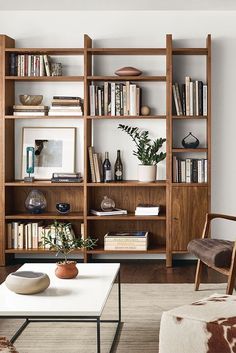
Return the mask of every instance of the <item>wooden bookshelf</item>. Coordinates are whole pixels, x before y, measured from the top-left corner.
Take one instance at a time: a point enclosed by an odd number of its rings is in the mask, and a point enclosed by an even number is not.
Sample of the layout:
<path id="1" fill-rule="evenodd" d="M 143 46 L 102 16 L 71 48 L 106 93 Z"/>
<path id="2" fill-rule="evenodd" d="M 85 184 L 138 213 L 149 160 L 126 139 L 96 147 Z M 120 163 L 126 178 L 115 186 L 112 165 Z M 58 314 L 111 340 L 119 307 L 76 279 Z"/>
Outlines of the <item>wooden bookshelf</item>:
<path id="1" fill-rule="evenodd" d="M 0 89 L 2 93 L 0 100 L 0 170 L 0 186 L 2 197 L 2 201 L 0 205 L 0 265 L 4 265 L 11 260 L 14 255 L 44 254 L 46 258 L 52 251 L 44 249 L 7 249 L 6 223 L 17 220 L 26 222 L 41 221 L 48 223 L 56 219 L 63 221 L 71 222 L 75 231 L 79 233 L 81 224 L 84 224 L 85 237 L 98 237 L 98 246 L 91 250 L 78 250 L 86 263 L 92 257 L 97 255 L 116 254 L 166 254 L 166 266 L 172 266 L 172 254 L 186 254 L 188 241 L 201 234 L 206 212 L 210 210 L 211 186 L 211 35 L 207 37 L 206 46 L 201 48 L 175 48 L 175 43 L 172 39 L 172 35 L 167 35 L 165 48 L 93 48 L 92 40 L 88 35 L 84 35 L 84 48 L 15 48 L 15 41 L 7 36 L 0 35 Z M 90 177 L 90 170 L 87 149 L 92 143 L 93 137 L 93 121 L 112 120 L 148 120 L 156 121 L 161 120 L 166 124 L 166 150 L 167 154 L 166 163 L 166 180 L 149 183 L 141 183 L 136 180 L 127 180 L 122 182 L 100 183 L 92 183 Z M 74 120 L 83 121 L 84 131 L 84 183 L 52 183 L 48 180 L 36 180 L 33 184 L 15 180 L 14 165 L 15 154 L 14 141 L 15 122 L 20 119 L 27 119 L 28 124 L 35 119 L 46 120 L 52 120 L 53 125 L 55 119 Z M 89 105 L 89 85 L 93 82 L 118 81 L 144 82 L 151 84 L 149 89 L 153 89 L 153 83 L 166 85 L 166 111 L 159 115 L 139 116 L 90 116 Z M 23 82 L 34 82 L 80 82 L 84 89 L 84 116 L 15 116 L 11 115 L 12 107 L 15 103 L 15 85 Z M 208 86 L 208 116 L 177 116 L 172 113 L 173 60 L 175 56 L 201 55 L 206 57 L 206 82 Z M 29 77 L 9 76 L 8 62 L 11 53 L 37 55 L 51 55 L 82 56 L 84 64 L 82 75 Z M 93 58 L 98 55 L 137 56 L 164 56 L 166 61 L 166 68 L 163 76 L 149 75 L 133 76 L 93 75 Z M 199 152 L 206 154 L 208 161 L 208 183 L 174 183 L 172 179 L 172 159 L 173 155 L 185 153 L 196 153 L 196 157 Z M 105 251 L 103 246 L 105 232 L 116 229 L 124 231 L 129 230 L 146 230 L 150 232 L 149 247 L 147 251 Z M 191 149 L 177 148 L 173 147 L 174 122 L 180 125 L 182 120 L 193 121 L 203 121 L 206 126 L 206 148 Z M 129 210 L 127 215 L 99 217 L 90 214 L 90 209 L 100 207 L 100 200 L 109 192 L 124 209 Z M 37 215 L 30 214 L 25 211 L 24 202 L 28 193 L 35 187 L 45 193 L 47 201 L 47 212 Z M 134 212 L 136 205 L 140 203 L 161 203 L 162 211 L 159 216 L 135 216 Z M 71 203 L 71 213 L 64 215 L 57 215 L 55 208 L 55 204 L 62 201 Z"/>

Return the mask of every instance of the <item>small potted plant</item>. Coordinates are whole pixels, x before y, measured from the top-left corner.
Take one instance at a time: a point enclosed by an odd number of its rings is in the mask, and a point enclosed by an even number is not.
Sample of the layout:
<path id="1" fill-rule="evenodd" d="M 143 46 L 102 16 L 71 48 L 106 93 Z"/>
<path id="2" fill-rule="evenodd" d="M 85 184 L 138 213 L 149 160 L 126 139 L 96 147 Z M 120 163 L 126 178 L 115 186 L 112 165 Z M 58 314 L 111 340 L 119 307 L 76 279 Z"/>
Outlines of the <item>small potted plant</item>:
<path id="1" fill-rule="evenodd" d="M 159 150 L 167 140 L 164 138 L 158 138 L 152 141 L 149 137 L 149 131 L 142 131 L 136 127 L 132 127 L 123 125 L 124 124 L 119 124 L 118 128 L 127 133 L 131 137 L 134 142 L 136 146 L 136 150 L 133 151 L 133 155 L 135 155 L 141 163 L 138 167 L 138 180 L 142 182 L 152 182 L 156 180 L 156 166 L 158 163 L 166 158 L 166 153 L 162 152 L 158 153 Z"/>
<path id="2" fill-rule="evenodd" d="M 53 225 L 46 230 L 45 228 L 42 240 L 43 246 L 49 247 L 50 250 L 57 250 L 56 257 L 60 254 L 64 257 L 64 260 L 57 263 L 57 267 L 55 271 L 56 276 L 60 278 L 65 279 L 75 278 L 78 274 L 78 270 L 76 266 L 76 261 L 72 261 L 68 260 L 68 255 L 74 251 L 78 249 L 87 248 L 92 249 L 96 244 L 97 240 L 89 238 L 84 239 L 82 238 L 77 238 L 74 233 L 70 223 L 60 223 L 55 221 Z"/>

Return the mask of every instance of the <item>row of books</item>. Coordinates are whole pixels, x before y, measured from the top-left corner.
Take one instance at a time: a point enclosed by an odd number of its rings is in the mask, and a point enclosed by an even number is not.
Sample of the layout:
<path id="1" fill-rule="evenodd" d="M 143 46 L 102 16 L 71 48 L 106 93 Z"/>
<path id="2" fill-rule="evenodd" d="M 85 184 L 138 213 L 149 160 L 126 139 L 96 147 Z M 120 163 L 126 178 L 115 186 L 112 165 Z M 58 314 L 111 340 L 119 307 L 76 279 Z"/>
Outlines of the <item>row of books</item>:
<path id="1" fill-rule="evenodd" d="M 90 85 L 90 116 L 101 116 L 105 115 L 118 116 L 126 116 L 128 115 L 133 116 L 137 116 L 140 114 L 141 94 L 141 89 L 137 85 L 127 81 L 126 83 L 104 82 L 104 86 L 97 86 L 93 84 Z"/>
<path id="2" fill-rule="evenodd" d="M 49 225 L 45 225 L 41 222 L 12 222 L 7 224 L 7 241 L 8 249 L 48 249 L 51 247 L 48 245 L 44 245 L 43 238 L 50 230 L 51 232 L 51 236 L 55 235 L 55 227 L 53 224 Z M 70 232 L 74 235 L 73 229 L 71 227 Z M 83 228 L 83 224 L 81 224 L 81 235 Z"/>
<path id="3" fill-rule="evenodd" d="M 71 96 L 53 96 L 52 102 L 48 114 L 50 116 L 82 116 L 83 114 L 83 100 L 81 97 Z"/>
<path id="4" fill-rule="evenodd" d="M 146 251 L 148 248 L 148 232 L 146 231 L 131 231 L 129 232 L 108 232 L 104 237 L 104 250 L 127 250 L 131 251 L 133 250 Z"/>
<path id="5" fill-rule="evenodd" d="M 207 85 L 202 82 L 201 80 L 192 81 L 188 75 L 185 79 L 185 83 L 180 86 L 177 82 L 172 85 L 173 95 L 173 101 L 177 116 L 185 115 L 188 116 L 207 116 Z"/>
<path id="6" fill-rule="evenodd" d="M 11 53 L 10 56 L 10 75 L 13 76 L 51 76 L 50 61 L 50 60 L 49 56 L 45 54 L 43 55 L 39 55 L 19 54 Z"/>
<path id="7" fill-rule="evenodd" d="M 91 179 L 93 183 L 97 182 L 101 182 L 103 181 L 102 164 L 102 157 L 100 153 L 96 153 L 93 146 L 89 146 L 88 149 L 89 159 L 90 165 Z"/>
<path id="8" fill-rule="evenodd" d="M 173 182 L 180 183 L 207 183 L 207 163 L 208 163 L 207 159 L 194 159 L 192 158 L 180 159 L 175 156 L 173 158 Z"/>

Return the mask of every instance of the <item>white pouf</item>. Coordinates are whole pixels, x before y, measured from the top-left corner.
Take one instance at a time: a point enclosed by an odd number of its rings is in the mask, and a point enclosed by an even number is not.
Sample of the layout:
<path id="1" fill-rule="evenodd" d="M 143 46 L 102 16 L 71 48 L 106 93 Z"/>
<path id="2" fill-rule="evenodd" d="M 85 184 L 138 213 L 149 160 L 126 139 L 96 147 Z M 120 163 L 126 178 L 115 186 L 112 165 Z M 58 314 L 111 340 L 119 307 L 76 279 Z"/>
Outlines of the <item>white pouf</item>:
<path id="1" fill-rule="evenodd" d="M 161 320 L 160 330 L 159 353 L 232 353 L 236 352 L 236 296 L 215 294 L 209 297 L 185 306 L 179 307 L 163 313 Z"/>
<path id="2" fill-rule="evenodd" d="M 35 294 L 43 291 L 48 288 L 50 284 L 50 280 L 47 274 L 39 272 L 27 271 L 18 271 L 8 275 L 5 282 L 7 288 L 12 291 L 18 294 Z"/>

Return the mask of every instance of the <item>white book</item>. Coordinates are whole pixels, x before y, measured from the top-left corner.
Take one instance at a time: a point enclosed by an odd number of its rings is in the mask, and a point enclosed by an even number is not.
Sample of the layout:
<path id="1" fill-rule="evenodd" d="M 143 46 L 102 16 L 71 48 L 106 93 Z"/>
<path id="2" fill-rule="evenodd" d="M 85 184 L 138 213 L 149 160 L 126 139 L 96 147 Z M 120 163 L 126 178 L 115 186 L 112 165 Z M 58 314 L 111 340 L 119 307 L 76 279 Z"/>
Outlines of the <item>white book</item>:
<path id="1" fill-rule="evenodd" d="M 202 183 L 204 182 L 203 177 L 204 173 L 203 175 L 203 160 L 199 159 L 198 162 L 198 183 Z"/>
<path id="2" fill-rule="evenodd" d="M 155 216 L 159 215 L 159 209 L 157 210 L 148 210 L 144 211 L 140 210 L 135 210 L 135 215 L 138 216 L 153 216 L 151 215 Z"/>
<path id="3" fill-rule="evenodd" d="M 40 62 L 39 67 L 39 76 L 45 76 L 45 71 L 44 62 L 43 55 L 40 55 L 39 58 L 39 64 Z"/>
<path id="4" fill-rule="evenodd" d="M 21 56 L 19 53 L 17 56 L 17 76 L 21 76 Z"/>
<path id="5" fill-rule="evenodd" d="M 13 115 L 16 116 L 44 116 L 47 114 L 44 112 L 13 112 Z"/>
<path id="6" fill-rule="evenodd" d="M 208 103 L 207 105 L 208 100 L 208 96 L 207 85 L 203 85 L 203 115 L 206 116 L 207 116 L 208 112 Z"/>
<path id="7" fill-rule="evenodd" d="M 31 65 L 32 55 L 28 55 L 28 73 L 27 71 L 29 77 L 30 75 L 31 77 Z"/>
<path id="8" fill-rule="evenodd" d="M 82 110 L 81 106 L 52 106 L 51 108 L 50 106 L 50 111 L 54 111 L 55 109 L 55 111 L 59 110 L 66 111 L 82 111 Z"/>
<path id="9" fill-rule="evenodd" d="M 127 214 L 127 210 L 124 210 L 116 208 L 112 211 L 107 211 L 97 210 L 91 209 L 91 214 L 99 216 L 108 216 L 119 215 L 123 215 Z"/>
<path id="10" fill-rule="evenodd" d="M 23 249 L 24 247 L 24 224 L 22 223 L 20 223 L 18 227 L 18 249 Z"/>
<path id="11" fill-rule="evenodd" d="M 149 211 L 153 212 L 152 211 L 154 212 L 159 211 L 160 207 L 160 206 L 142 207 L 137 206 L 136 209 L 136 211 L 141 211 L 146 212 L 144 211 L 151 212 Z"/>
<path id="12" fill-rule="evenodd" d="M 32 223 L 32 248 L 36 249 L 37 247 L 38 249 L 38 223 L 34 222 L 36 223 Z"/>
<path id="13" fill-rule="evenodd" d="M 186 183 L 191 183 L 192 178 L 191 173 L 191 168 L 192 170 L 191 165 L 192 164 L 191 159 L 187 158 L 186 161 Z"/>
<path id="14" fill-rule="evenodd" d="M 181 182 L 184 183 L 186 182 L 186 162 L 185 160 L 181 160 L 180 162 L 181 168 Z"/>
<path id="15" fill-rule="evenodd" d="M 140 87 L 137 87 L 136 90 L 136 115 L 139 116 L 140 114 L 140 97 L 141 99 L 140 94 Z"/>
<path id="16" fill-rule="evenodd" d="M 136 116 L 137 114 L 136 100 L 136 96 L 137 86 L 134 84 L 130 84 L 130 115 L 132 116 Z"/>
<path id="17" fill-rule="evenodd" d="M 101 116 L 102 116 L 102 96 L 101 91 L 102 93 L 101 89 L 98 89 L 98 115 Z"/>
<path id="18" fill-rule="evenodd" d="M 13 248 L 16 249 L 18 248 L 18 222 L 12 222 L 13 239 Z"/>
<path id="19" fill-rule="evenodd" d="M 104 114 L 105 116 L 108 115 L 108 100 L 109 88 L 109 84 L 108 82 L 104 82 Z"/>
<path id="20" fill-rule="evenodd" d="M 53 111 L 49 110 L 48 115 L 49 116 L 82 116 L 83 114 L 82 112 L 76 111 Z M 32 115 L 36 115 L 35 112 L 34 114 L 30 114 Z M 45 115 L 47 114 L 42 114 Z M 37 115 L 39 115 L 38 113 Z"/>
<path id="21" fill-rule="evenodd" d="M 195 83 L 191 82 L 189 84 L 189 98 L 190 104 L 189 115 L 192 116 L 194 115 L 194 96 L 193 98 L 194 90 L 194 84 Z"/>
<path id="22" fill-rule="evenodd" d="M 21 69 L 21 76 L 25 76 L 24 67 L 24 62 L 25 62 L 24 58 L 24 54 L 23 54 L 19 57 L 21 57 L 21 61 L 20 65 Z"/>
<path id="23" fill-rule="evenodd" d="M 185 91 L 186 101 L 186 116 L 189 116 L 190 114 L 190 77 L 188 76 L 186 77 L 185 78 L 185 87 L 186 93 Z"/>
<path id="24" fill-rule="evenodd" d="M 206 158 L 204 161 L 204 182 L 207 183 L 208 179 L 208 161 Z"/>
<path id="25" fill-rule="evenodd" d="M 27 223 L 26 225 L 27 233 L 27 243 L 28 249 L 31 249 L 32 247 L 32 225 L 31 223 Z"/>
<path id="26" fill-rule="evenodd" d="M 123 87 L 123 115 L 127 116 L 128 115 L 127 106 L 127 87 L 125 84 Z"/>
<path id="27" fill-rule="evenodd" d="M 115 87 L 115 82 L 112 82 L 111 85 L 111 116 L 115 116 L 116 114 L 116 102 Z"/>
<path id="28" fill-rule="evenodd" d="M 92 85 L 91 84 L 89 88 L 90 90 L 90 116 L 95 116 L 95 85 L 93 84 Z"/>
<path id="29" fill-rule="evenodd" d="M 28 249 L 28 228 L 26 223 L 24 226 L 24 248 L 27 249 Z"/>
<path id="30" fill-rule="evenodd" d="M 178 182 L 178 161 L 176 156 L 173 156 L 173 164 L 172 168 L 173 180 L 174 183 Z"/>

